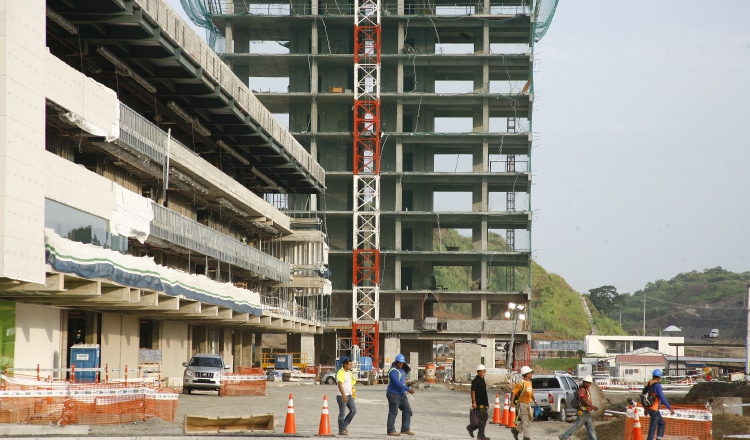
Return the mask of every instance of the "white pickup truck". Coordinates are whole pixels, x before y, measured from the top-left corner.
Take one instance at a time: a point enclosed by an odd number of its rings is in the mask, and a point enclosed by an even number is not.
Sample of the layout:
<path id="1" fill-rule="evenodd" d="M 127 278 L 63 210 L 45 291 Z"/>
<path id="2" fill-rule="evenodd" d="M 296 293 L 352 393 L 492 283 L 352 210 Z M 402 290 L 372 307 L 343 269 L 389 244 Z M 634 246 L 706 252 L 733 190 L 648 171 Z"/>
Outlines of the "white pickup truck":
<path id="1" fill-rule="evenodd" d="M 554 417 L 560 421 L 564 421 L 576 415 L 577 409 L 572 407 L 573 399 L 578 390 L 579 386 L 569 374 L 555 374 L 551 375 L 535 375 L 532 379 L 532 383 L 535 398 L 538 404 L 543 411 L 545 416 Z"/>

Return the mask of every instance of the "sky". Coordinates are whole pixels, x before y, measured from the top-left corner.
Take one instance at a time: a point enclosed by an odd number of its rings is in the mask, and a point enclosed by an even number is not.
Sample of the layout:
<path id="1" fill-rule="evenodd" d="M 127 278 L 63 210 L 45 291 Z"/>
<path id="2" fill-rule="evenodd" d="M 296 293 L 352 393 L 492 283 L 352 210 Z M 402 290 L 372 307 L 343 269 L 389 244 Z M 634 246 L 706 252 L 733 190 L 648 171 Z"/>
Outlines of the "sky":
<path id="1" fill-rule="evenodd" d="M 622 3 L 597 0 L 561 0 L 548 33 L 536 46 L 534 135 L 536 140 L 532 154 L 533 187 L 530 201 L 535 212 L 531 241 L 534 258 L 549 272 L 558 273 L 579 293 L 604 285 L 613 285 L 621 292 L 636 292 L 649 282 L 671 278 L 679 273 L 719 266 L 737 272 L 750 271 L 750 52 L 749 0 L 725 0 L 718 6 L 692 0 L 630 0 Z M 181 14 L 180 0 L 167 0 Z"/>

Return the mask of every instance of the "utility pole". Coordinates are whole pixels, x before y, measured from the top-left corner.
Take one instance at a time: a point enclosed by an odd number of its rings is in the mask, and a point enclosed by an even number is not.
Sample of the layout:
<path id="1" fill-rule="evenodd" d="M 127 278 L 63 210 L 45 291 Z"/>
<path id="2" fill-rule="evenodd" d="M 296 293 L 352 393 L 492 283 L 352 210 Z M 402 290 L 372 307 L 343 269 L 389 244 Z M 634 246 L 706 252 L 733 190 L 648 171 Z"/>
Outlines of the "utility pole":
<path id="1" fill-rule="evenodd" d="M 642 335 L 645 336 L 646 334 L 646 296 L 644 291 L 643 300 L 643 324 Z"/>

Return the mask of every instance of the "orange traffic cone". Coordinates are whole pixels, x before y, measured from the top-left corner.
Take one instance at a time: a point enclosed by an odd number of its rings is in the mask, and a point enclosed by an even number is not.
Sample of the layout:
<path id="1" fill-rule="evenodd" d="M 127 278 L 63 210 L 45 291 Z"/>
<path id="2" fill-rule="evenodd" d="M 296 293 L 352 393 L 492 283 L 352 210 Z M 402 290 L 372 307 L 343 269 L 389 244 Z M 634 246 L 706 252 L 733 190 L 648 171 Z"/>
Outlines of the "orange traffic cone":
<path id="1" fill-rule="evenodd" d="M 501 420 L 502 420 L 501 424 L 505 426 L 507 426 L 509 422 L 510 413 L 509 410 L 509 395 L 507 394 L 506 393 L 503 408 L 502 416 Z"/>
<path id="2" fill-rule="evenodd" d="M 491 422 L 489 423 L 494 424 L 502 424 L 501 413 L 499 397 L 499 394 L 496 394 L 496 397 L 494 407 L 493 418 Z"/>
<path id="3" fill-rule="evenodd" d="M 288 403 L 288 407 L 284 430 L 284 434 L 296 434 L 296 425 L 294 411 L 293 399 L 293 395 L 290 394 Z"/>
<path id="4" fill-rule="evenodd" d="M 639 412 L 637 407 L 633 407 L 634 413 L 633 436 L 633 440 L 643 440 L 643 436 L 639 417 Z"/>
<path id="5" fill-rule="evenodd" d="M 328 403 L 327 396 L 324 395 L 322 411 L 319 427 L 319 431 L 317 435 L 320 436 L 331 436 L 330 426 L 329 409 Z"/>
<path id="6" fill-rule="evenodd" d="M 515 406 L 511 406 L 510 409 L 509 423 L 507 425 L 508 428 L 515 428 L 517 427 L 515 423 L 516 415 Z"/>

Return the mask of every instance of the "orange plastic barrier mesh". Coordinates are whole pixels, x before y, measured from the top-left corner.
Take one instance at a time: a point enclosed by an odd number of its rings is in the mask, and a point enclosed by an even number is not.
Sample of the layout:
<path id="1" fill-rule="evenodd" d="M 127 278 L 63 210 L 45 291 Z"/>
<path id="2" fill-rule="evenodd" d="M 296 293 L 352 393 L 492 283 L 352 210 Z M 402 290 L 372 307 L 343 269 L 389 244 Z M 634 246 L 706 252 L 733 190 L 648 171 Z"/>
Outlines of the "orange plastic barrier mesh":
<path id="1" fill-rule="evenodd" d="M 0 423 L 58 423 L 63 425 L 74 424 L 114 424 L 145 420 L 150 417 L 158 417 L 170 422 L 174 421 L 179 394 L 173 390 L 164 388 L 156 388 L 147 384 L 128 384 L 120 383 L 98 384 L 80 384 L 63 381 L 36 381 L 36 377 L 25 377 L 17 374 L 12 376 L 3 376 L 3 387 L 0 391 Z"/>
<path id="2" fill-rule="evenodd" d="M 711 409 L 701 405 L 671 405 L 676 412 L 672 416 L 667 409 L 662 409 L 661 412 L 666 424 L 664 433 L 665 437 L 670 436 L 680 438 L 695 440 L 712 440 L 712 416 Z M 624 436 L 624 440 L 633 440 L 633 426 L 634 422 L 633 413 L 633 408 L 628 408 L 628 416 L 626 420 Z M 650 416 L 644 414 L 644 410 L 642 406 L 638 405 L 637 409 L 640 415 L 640 421 L 643 438 L 647 438 L 650 421 Z"/>
<path id="3" fill-rule="evenodd" d="M 221 385 L 219 393 L 220 396 L 266 396 L 266 377 L 262 368 L 239 367 L 239 373 L 227 373 L 222 375 L 221 380 Z"/>

